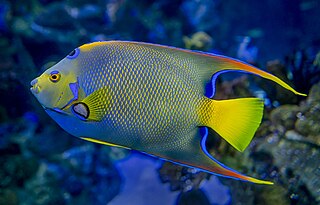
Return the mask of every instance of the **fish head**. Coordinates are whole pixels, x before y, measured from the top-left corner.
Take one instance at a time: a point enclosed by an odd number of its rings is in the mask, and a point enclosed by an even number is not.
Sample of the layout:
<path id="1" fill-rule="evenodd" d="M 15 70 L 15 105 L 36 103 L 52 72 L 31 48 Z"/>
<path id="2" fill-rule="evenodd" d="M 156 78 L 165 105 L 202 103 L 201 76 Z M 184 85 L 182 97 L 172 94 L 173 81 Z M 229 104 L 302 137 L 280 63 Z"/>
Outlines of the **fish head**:
<path id="1" fill-rule="evenodd" d="M 79 80 L 81 80 L 85 72 L 86 67 L 83 66 L 83 61 L 89 58 L 91 46 L 84 47 L 82 46 L 74 50 L 67 56 L 55 65 L 45 71 L 38 77 L 31 81 L 31 91 L 45 110 L 48 115 L 61 127 L 70 134 L 79 137 L 85 136 L 89 137 L 92 135 L 94 126 L 95 125 L 89 116 L 89 110 L 87 104 L 83 100 L 87 98 L 83 86 Z"/>
<path id="2" fill-rule="evenodd" d="M 77 58 L 80 52 L 79 47 L 73 51 L 69 55 L 53 66 L 45 71 L 38 77 L 31 81 L 31 86 L 30 90 L 44 108 L 47 109 L 64 112 L 65 109 L 75 101 L 78 100 L 79 86 L 77 81 L 79 68 Z"/>

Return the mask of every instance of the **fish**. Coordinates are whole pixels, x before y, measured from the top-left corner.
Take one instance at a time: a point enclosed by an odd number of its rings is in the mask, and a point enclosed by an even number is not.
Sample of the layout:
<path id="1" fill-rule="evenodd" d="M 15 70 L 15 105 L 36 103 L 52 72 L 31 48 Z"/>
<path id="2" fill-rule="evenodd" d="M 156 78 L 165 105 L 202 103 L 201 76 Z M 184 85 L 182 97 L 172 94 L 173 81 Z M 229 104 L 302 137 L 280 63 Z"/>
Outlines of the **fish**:
<path id="1" fill-rule="evenodd" d="M 130 41 L 102 41 L 85 44 L 75 49 L 59 62 L 31 81 L 31 86 L 30 90 L 50 117 L 64 130 L 74 136 L 94 143 L 134 150 L 181 165 L 198 169 L 207 173 L 260 184 L 273 184 L 272 182 L 247 176 L 221 163 L 210 154 L 206 147 L 206 141 L 209 136 L 209 129 L 212 129 L 237 150 L 242 152 L 247 148 L 262 120 L 264 103 L 261 99 L 252 97 L 222 100 L 213 99 L 215 92 L 215 82 L 219 74 L 234 71 L 251 73 L 275 82 L 284 88 L 298 95 L 306 96 L 296 91 L 285 82 L 273 75 L 241 61 L 225 56 L 161 45 Z M 208 83 L 211 87 L 211 93 L 205 95 Z"/>

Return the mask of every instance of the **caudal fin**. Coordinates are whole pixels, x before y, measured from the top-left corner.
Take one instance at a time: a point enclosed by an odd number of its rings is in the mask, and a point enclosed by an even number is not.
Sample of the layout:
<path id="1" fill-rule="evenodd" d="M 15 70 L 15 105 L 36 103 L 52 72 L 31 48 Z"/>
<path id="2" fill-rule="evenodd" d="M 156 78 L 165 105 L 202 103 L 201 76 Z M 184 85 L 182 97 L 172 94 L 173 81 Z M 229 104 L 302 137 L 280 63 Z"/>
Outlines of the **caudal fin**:
<path id="1" fill-rule="evenodd" d="M 261 122 L 263 114 L 263 102 L 258 98 L 245 98 L 226 100 L 219 100 L 219 101 L 206 98 L 203 104 L 200 109 L 200 118 L 203 125 L 211 128 L 214 130 L 229 143 L 235 148 L 240 151 L 244 151 L 249 144 Z"/>

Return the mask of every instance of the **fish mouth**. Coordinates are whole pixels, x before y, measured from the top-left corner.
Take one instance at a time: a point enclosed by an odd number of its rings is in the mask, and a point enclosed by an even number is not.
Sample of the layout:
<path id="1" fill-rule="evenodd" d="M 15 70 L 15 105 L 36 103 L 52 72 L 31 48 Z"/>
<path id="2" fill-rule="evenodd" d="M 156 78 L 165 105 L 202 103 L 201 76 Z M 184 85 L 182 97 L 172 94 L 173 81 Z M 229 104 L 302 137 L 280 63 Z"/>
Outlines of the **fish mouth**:
<path id="1" fill-rule="evenodd" d="M 36 85 L 37 86 L 32 86 L 30 89 L 30 91 L 33 93 L 31 94 L 35 94 L 34 95 L 39 93 L 40 91 L 40 86 Z"/>
<path id="2" fill-rule="evenodd" d="M 40 91 L 40 87 L 38 83 L 38 79 L 37 78 L 33 80 L 32 80 L 30 84 L 31 86 L 30 90 L 34 95 L 39 93 Z"/>
<path id="3" fill-rule="evenodd" d="M 77 85 L 75 86 L 70 86 L 70 88 L 74 96 L 72 99 L 63 106 L 61 108 L 59 107 L 48 107 L 43 104 L 38 98 L 37 94 L 39 94 L 41 90 L 41 88 L 38 82 L 38 78 L 36 78 L 30 82 L 31 87 L 30 90 L 35 96 L 38 100 L 46 112 L 49 111 L 67 115 L 71 114 L 66 110 L 69 108 L 76 102 L 78 101 L 78 92 Z M 59 104 L 59 102 L 63 94 L 64 93 L 61 93 L 58 100 L 55 104 Z"/>

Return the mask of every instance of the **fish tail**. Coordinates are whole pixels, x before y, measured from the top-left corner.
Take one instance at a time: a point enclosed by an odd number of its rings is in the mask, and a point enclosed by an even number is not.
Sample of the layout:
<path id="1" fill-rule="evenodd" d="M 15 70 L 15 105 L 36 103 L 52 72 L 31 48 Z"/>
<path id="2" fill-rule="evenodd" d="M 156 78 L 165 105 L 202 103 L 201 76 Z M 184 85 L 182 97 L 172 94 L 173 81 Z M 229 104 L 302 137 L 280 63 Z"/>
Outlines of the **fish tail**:
<path id="1" fill-rule="evenodd" d="M 207 98 L 205 98 L 202 105 L 199 110 L 199 114 L 200 120 L 202 125 L 209 127 L 214 130 L 229 143 L 235 148 L 240 151 L 244 151 L 252 139 L 255 133 L 261 122 L 263 114 L 263 103 L 261 99 L 257 98 L 245 98 L 226 100 L 214 100 Z"/>
<path id="2" fill-rule="evenodd" d="M 207 60 L 206 59 L 205 67 L 206 67 L 203 71 L 202 75 L 205 82 L 209 82 L 208 81 L 207 77 L 213 75 L 212 79 L 216 79 L 217 75 L 218 75 L 225 72 L 232 71 L 237 71 L 246 72 L 258 75 L 262 77 L 270 80 L 275 82 L 284 88 L 296 94 L 297 95 L 306 96 L 306 94 L 301 93 L 292 88 L 292 87 L 277 77 L 269 73 L 259 69 L 253 66 L 238 60 L 231 58 L 219 55 L 208 54 L 204 54 Z M 208 67 L 214 67 L 214 71 L 212 74 L 212 70 L 208 69 Z"/>

